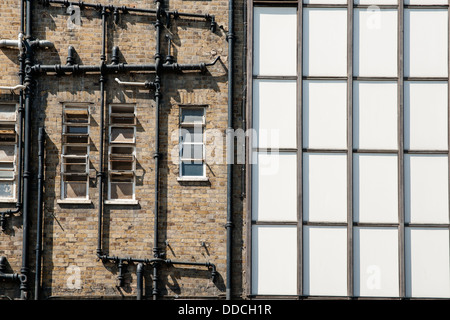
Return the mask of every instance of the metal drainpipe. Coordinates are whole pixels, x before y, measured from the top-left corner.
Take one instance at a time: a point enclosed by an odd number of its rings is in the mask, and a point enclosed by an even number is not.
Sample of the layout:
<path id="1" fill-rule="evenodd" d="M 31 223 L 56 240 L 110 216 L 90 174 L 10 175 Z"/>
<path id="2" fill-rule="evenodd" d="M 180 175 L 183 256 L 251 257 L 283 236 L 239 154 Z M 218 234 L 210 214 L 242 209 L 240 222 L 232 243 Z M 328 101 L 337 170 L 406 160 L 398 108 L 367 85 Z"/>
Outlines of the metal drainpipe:
<path id="1" fill-rule="evenodd" d="M 246 105 L 247 93 L 246 76 L 247 72 L 246 67 L 247 43 L 247 37 L 246 39 L 247 31 L 247 2 L 243 0 L 243 17 L 244 21 L 243 32 L 244 39 L 243 40 L 242 72 L 242 77 L 244 80 L 244 87 L 242 95 L 242 107 L 241 111 L 242 121 L 242 128 L 245 133 L 247 124 L 246 117 Z M 246 140 L 244 137 L 242 148 L 243 156 L 242 158 L 244 162 L 241 165 L 241 199 L 243 200 L 246 195 L 245 185 L 246 167 L 246 162 L 245 164 L 246 156 Z"/>
<path id="2" fill-rule="evenodd" d="M 154 155 L 155 163 L 155 178 L 154 213 L 154 237 L 153 254 L 154 258 L 161 258 L 161 250 L 158 244 L 159 233 L 158 228 L 159 221 L 158 217 L 159 213 L 159 162 L 161 155 L 159 152 L 159 112 L 161 100 L 161 92 L 160 88 L 161 80 L 162 62 L 160 50 L 161 20 L 162 9 L 161 6 L 161 0 L 156 0 L 157 12 L 155 28 L 156 26 L 156 47 L 155 62 L 156 66 L 155 89 L 155 151 Z M 153 288 L 152 292 L 153 296 L 153 300 L 157 300 L 159 293 L 158 285 L 159 277 L 158 272 L 159 264 L 157 261 L 153 267 Z"/>
<path id="3" fill-rule="evenodd" d="M 143 263 L 139 263 L 137 266 L 136 273 L 137 271 L 137 298 L 135 299 L 139 300 L 142 300 L 143 294 L 143 275 L 144 267 Z"/>
<path id="4" fill-rule="evenodd" d="M 35 289 L 34 299 L 39 301 L 40 293 L 40 285 L 41 263 L 42 236 L 42 227 L 43 205 L 44 171 L 44 158 L 45 136 L 45 132 L 43 127 L 39 128 L 38 139 L 38 187 L 37 207 L 36 246 Z"/>
<path id="5" fill-rule="evenodd" d="M 227 35 L 228 43 L 228 117 L 227 140 L 227 219 L 226 223 L 227 235 L 227 242 L 226 249 L 227 253 L 226 290 L 226 299 L 231 300 L 232 283 L 231 279 L 232 275 L 232 230 L 233 226 L 232 207 L 232 192 L 233 172 L 234 150 L 233 117 L 233 107 L 234 85 L 233 79 L 234 73 L 233 71 L 234 67 L 234 41 L 235 37 L 234 32 L 234 0 L 229 0 L 229 15 L 228 28 L 229 30 Z"/>
<path id="6" fill-rule="evenodd" d="M 25 73 L 25 83 L 27 87 L 25 90 L 25 117 L 24 140 L 24 144 L 23 195 L 23 234 L 22 261 L 21 274 L 27 279 L 29 271 L 28 262 L 28 226 L 29 222 L 28 219 L 30 211 L 29 193 L 31 182 L 30 164 L 31 144 L 31 118 L 32 96 L 33 75 L 31 71 L 33 56 L 33 49 L 30 44 L 30 40 L 32 35 L 32 0 L 26 0 L 26 42 Z M 25 280 L 20 284 L 21 299 L 25 300 L 28 299 L 28 280 Z"/>
<path id="7" fill-rule="evenodd" d="M 100 110 L 100 134 L 99 157 L 99 171 L 97 175 L 98 181 L 99 196 L 98 209 L 98 231 L 97 256 L 102 255 L 102 221 L 103 199 L 104 193 L 103 189 L 104 185 L 104 163 L 103 159 L 104 155 L 104 120 L 105 98 L 105 89 L 104 85 L 106 81 L 104 72 L 104 68 L 106 61 L 106 11 L 105 7 L 102 7 L 102 43 L 102 53 L 101 58 L 102 64 L 100 80 L 101 103 Z"/>

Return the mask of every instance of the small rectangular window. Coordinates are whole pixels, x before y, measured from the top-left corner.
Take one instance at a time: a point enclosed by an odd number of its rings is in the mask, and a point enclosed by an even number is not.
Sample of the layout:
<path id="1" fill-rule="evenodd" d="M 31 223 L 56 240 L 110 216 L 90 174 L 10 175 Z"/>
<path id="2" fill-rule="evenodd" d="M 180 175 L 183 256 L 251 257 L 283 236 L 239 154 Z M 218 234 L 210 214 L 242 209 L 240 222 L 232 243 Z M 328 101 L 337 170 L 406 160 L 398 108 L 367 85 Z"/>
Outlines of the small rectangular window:
<path id="1" fill-rule="evenodd" d="M 205 144 L 204 133 L 206 122 L 205 118 L 206 108 L 204 107 L 196 107 L 186 106 L 180 108 L 180 130 L 179 136 L 180 158 L 180 178 L 185 179 L 193 178 L 193 179 L 206 177 L 205 168 Z"/>
<path id="2" fill-rule="evenodd" d="M 0 201 L 10 201 L 16 199 L 16 155 L 17 151 L 16 112 L 16 104 L 0 104 Z"/>
<path id="3" fill-rule="evenodd" d="M 108 200 L 135 200 L 135 177 L 136 127 L 136 118 L 135 105 L 110 105 L 109 116 L 109 142 L 108 159 L 109 187 Z"/>
<path id="4" fill-rule="evenodd" d="M 84 104 L 75 104 L 73 105 L 64 105 L 63 110 L 63 122 L 61 166 L 61 175 L 62 179 L 61 188 L 61 200 L 87 200 L 89 197 L 89 127 L 90 123 L 89 106 Z"/>

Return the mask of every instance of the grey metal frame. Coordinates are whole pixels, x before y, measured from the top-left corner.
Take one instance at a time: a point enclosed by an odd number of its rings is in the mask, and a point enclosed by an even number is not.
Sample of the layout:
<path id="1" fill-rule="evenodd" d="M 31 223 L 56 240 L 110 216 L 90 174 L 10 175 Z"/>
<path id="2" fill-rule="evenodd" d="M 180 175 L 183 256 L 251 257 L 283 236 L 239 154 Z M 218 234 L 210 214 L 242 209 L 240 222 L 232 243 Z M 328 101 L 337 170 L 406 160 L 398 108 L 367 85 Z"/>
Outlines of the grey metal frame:
<path id="1" fill-rule="evenodd" d="M 262 298 L 305 299 L 384 299 L 377 297 L 355 297 L 353 290 L 354 284 L 353 273 L 353 227 L 390 227 L 398 229 L 399 279 L 399 297 L 389 297 L 390 300 L 406 299 L 405 259 L 405 228 L 416 227 L 439 228 L 450 228 L 450 224 L 433 224 L 409 223 L 405 222 L 405 187 L 404 154 L 439 154 L 448 156 L 449 170 L 449 191 L 450 189 L 450 91 L 450 63 L 447 77 L 404 77 L 404 9 L 450 9 L 450 0 L 448 5 L 405 5 L 403 0 L 398 0 L 398 5 L 376 5 L 381 9 L 396 9 L 398 14 L 398 52 L 397 57 L 398 77 L 362 77 L 353 75 L 353 25 L 354 9 L 371 7 L 368 5 L 355 5 L 353 0 L 347 0 L 347 4 L 303 4 L 302 0 L 283 1 L 263 0 L 249 0 L 247 4 L 248 15 L 247 20 L 248 29 L 247 40 L 248 54 L 247 59 L 247 91 L 248 95 L 246 108 L 247 120 L 247 129 L 253 128 L 252 114 L 253 90 L 253 79 L 262 79 L 297 80 L 297 148 L 285 149 L 279 149 L 278 152 L 297 152 L 297 222 L 285 221 L 253 221 L 252 216 L 252 167 L 248 160 L 255 151 L 269 151 L 271 149 L 253 148 L 251 143 L 247 143 L 246 181 L 247 247 L 246 289 L 248 297 L 257 299 Z M 298 287 L 296 296 L 274 296 L 253 295 L 251 291 L 252 281 L 252 229 L 253 225 L 286 225 L 297 226 L 298 246 Z M 253 76 L 253 9 L 256 5 L 277 7 L 282 6 L 297 7 L 298 22 L 297 71 L 297 76 L 277 77 Z M 398 223 L 362 223 L 353 221 L 353 155 L 363 153 L 396 154 L 398 162 Z M 303 292 L 303 226 L 334 226 L 347 227 L 347 297 L 305 296 Z M 347 222 L 338 223 L 324 222 L 311 222 L 303 221 L 303 155 L 305 153 L 347 153 L 347 201 L 348 207 Z M 302 126 L 303 120 L 303 80 L 340 80 L 347 81 L 347 150 L 303 148 Z M 448 120 L 447 124 L 448 132 L 448 140 L 447 151 L 439 150 L 404 150 L 404 81 L 446 81 L 448 85 Z M 353 81 L 397 81 L 397 131 L 398 150 L 366 149 L 357 149 L 353 147 Z M 319 76 L 303 76 L 303 8 L 347 8 L 347 77 Z M 449 12 L 449 46 L 448 55 L 450 60 L 450 10 Z"/>

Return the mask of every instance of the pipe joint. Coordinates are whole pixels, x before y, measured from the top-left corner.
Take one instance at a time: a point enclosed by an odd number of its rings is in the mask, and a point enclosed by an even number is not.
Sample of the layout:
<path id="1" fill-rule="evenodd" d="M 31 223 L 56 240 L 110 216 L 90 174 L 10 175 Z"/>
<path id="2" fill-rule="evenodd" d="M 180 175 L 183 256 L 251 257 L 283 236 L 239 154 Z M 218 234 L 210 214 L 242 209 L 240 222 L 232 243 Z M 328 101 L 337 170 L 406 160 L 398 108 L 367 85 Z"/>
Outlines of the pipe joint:
<path id="1" fill-rule="evenodd" d="M 235 34 L 231 32 L 228 32 L 227 35 L 227 40 L 228 42 L 232 41 L 236 39 Z"/>
<path id="2" fill-rule="evenodd" d="M 153 158 L 155 159 L 159 159 L 162 158 L 162 153 L 156 152 L 153 154 Z"/>

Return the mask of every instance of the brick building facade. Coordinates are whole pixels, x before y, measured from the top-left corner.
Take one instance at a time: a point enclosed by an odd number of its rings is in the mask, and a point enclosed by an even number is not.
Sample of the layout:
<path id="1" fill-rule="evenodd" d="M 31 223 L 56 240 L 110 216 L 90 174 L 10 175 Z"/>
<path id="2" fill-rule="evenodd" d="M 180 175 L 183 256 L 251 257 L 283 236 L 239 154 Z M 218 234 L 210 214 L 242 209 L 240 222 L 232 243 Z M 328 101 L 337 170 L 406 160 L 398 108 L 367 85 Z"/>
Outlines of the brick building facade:
<path id="1" fill-rule="evenodd" d="M 3 0 L 0 10 L 0 273 L 0 297 L 14 299 L 232 299 L 275 298 L 298 299 L 413 299 L 450 297 L 449 54 L 449 1 L 445 0 L 163 0 L 70 2 L 65 0 Z"/>
<path id="2" fill-rule="evenodd" d="M 14 39 L 13 43 L 3 43 L 0 63 L 2 72 L 0 85 L 7 87 L 24 83 L 27 89 L 1 90 L 1 103 L 10 116 L 14 135 L 10 143 L 16 150 L 4 149 L 4 154 L 12 164 L 12 178 L 5 182 L 0 250 L 6 280 L 2 281 L 0 292 L 3 297 L 32 299 L 73 298 L 133 298 L 140 293 L 142 298 L 206 297 L 220 299 L 227 296 L 227 172 L 225 136 L 228 125 L 228 67 L 233 66 L 237 89 L 242 87 L 242 55 L 229 65 L 229 42 L 243 35 L 242 23 L 237 27 L 235 35 L 229 31 L 228 1 L 142 1 L 71 3 L 64 1 L 3 1 L 0 9 L 2 39 Z M 229 196 L 235 202 L 233 238 L 242 239 L 242 210 L 241 187 L 238 182 Z M 241 286 L 242 241 L 236 240 L 233 254 L 236 288 Z M 235 93 L 233 115 L 235 124 L 240 125 L 242 94 Z M 39 128 L 46 132 L 41 176 L 39 160 Z M 234 3 L 234 17 L 242 20 L 243 2 Z M 243 41 L 237 41 L 234 51 L 243 52 Z M 20 138 L 24 141 L 22 157 L 18 151 Z M 19 173 L 20 157 L 28 162 Z M 235 170 L 235 181 L 240 181 L 240 170 Z M 239 296 L 242 290 L 237 289 L 231 294 Z M 30 125 L 19 134 L 23 117 L 23 127 Z"/>

